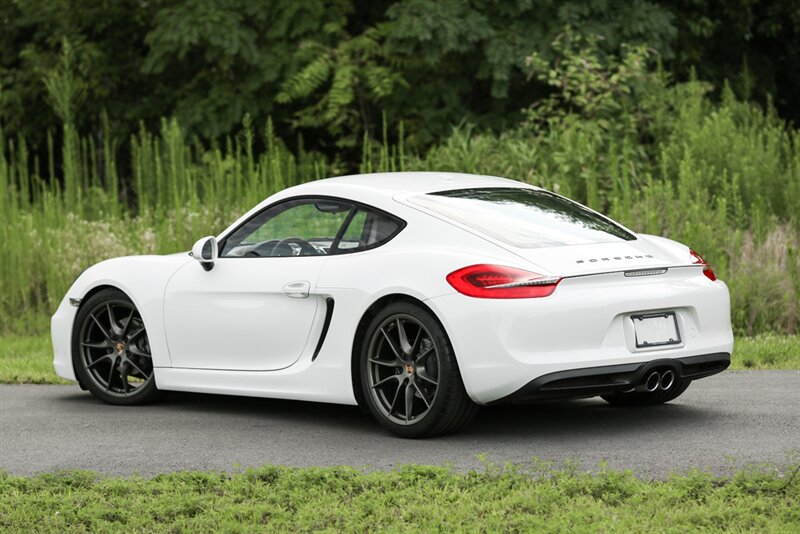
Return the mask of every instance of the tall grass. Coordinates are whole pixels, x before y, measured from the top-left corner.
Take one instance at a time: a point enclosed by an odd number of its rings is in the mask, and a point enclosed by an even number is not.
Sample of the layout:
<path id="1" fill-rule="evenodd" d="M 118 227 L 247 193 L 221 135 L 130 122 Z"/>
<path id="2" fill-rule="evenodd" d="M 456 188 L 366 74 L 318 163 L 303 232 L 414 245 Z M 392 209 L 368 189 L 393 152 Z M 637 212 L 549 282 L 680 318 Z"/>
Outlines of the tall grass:
<path id="1" fill-rule="evenodd" d="M 668 236 L 691 245 L 712 263 L 720 276 L 731 285 L 734 327 L 742 335 L 768 331 L 797 334 L 800 287 L 800 135 L 770 112 L 739 101 L 728 93 L 721 103 L 711 104 L 697 84 L 688 83 L 671 88 L 650 109 L 643 128 L 612 132 L 592 122 L 577 122 L 544 131 L 525 126 L 499 135 L 472 132 L 469 128 L 457 128 L 448 140 L 424 154 L 409 154 L 398 144 L 365 142 L 362 170 L 449 170 L 506 176 L 548 187 L 605 212 L 637 231 Z M 246 117 L 238 135 L 210 148 L 186 136 L 177 122 L 164 119 L 158 132 L 142 129 L 127 142 L 132 161 L 126 167 L 117 162 L 121 141 L 104 136 L 80 137 L 66 119 L 60 148 L 50 139 L 46 161 L 32 157 L 24 139 L 5 139 L 0 127 L 0 332 L 32 333 L 46 329 L 47 319 L 76 275 L 90 264 L 112 256 L 174 252 L 188 249 L 197 237 L 221 231 L 238 215 L 276 190 L 336 173 L 335 167 L 316 154 L 291 153 L 275 135 L 271 123 L 256 126 Z M 130 176 L 119 177 L 121 168 L 131 168 Z"/>
<path id="2" fill-rule="evenodd" d="M 754 105 L 737 101 L 728 90 L 720 103 L 712 105 L 702 84 L 691 82 L 667 89 L 652 106 L 642 126 L 613 135 L 593 122 L 577 122 L 544 132 L 521 128 L 500 135 L 474 134 L 467 128 L 457 129 L 447 142 L 405 164 L 412 169 L 460 170 L 512 177 L 555 190 L 606 213 L 638 232 L 662 235 L 688 244 L 712 263 L 718 275 L 729 283 L 732 296 L 732 317 L 737 333 L 750 335 L 768 331 L 798 333 L 800 306 L 800 131 L 788 127 L 770 110 L 765 111 Z"/>
<path id="3" fill-rule="evenodd" d="M 71 282 L 85 267 L 104 259 L 121 255 L 169 253 L 187 249 L 197 237 L 219 232 L 245 210 L 275 192 L 305 180 L 324 177 L 328 166 L 320 156 L 290 153 L 275 135 L 269 122 L 259 134 L 246 118 L 241 134 L 218 147 L 204 148 L 197 142 L 188 142 L 177 122 L 164 120 L 158 133 L 142 130 L 130 140 L 132 179 L 126 182 L 131 188 L 125 191 L 117 175 L 117 143 L 110 139 L 98 144 L 91 137 L 79 138 L 71 135 L 67 123 L 63 137 L 63 166 L 57 170 L 57 156 L 52 148 L 44 165 L 30 156 L 24 139 L 5 140 L 0 127 L 0 231 L 0 332 L 40 332 Z M 262 136 L 266 150 L 258 154 L 253 151 L 257 134 Z"/>

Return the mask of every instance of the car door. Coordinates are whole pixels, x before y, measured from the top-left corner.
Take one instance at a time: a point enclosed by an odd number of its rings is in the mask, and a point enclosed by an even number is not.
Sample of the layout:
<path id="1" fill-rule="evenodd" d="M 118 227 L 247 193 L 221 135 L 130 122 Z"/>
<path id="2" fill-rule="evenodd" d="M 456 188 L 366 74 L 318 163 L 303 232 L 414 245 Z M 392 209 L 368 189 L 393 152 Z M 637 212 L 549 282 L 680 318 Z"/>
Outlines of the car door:
<path id="1" fill-rule="evenodd" d="M 205 271 L 199 263 L 193 262 L 180 269 L 168 283 L 165 295 L 165 327 L 173 367 L 204 369 L 265 371 L 285 368 L 296 362 L 306 347 L 317 314 L 324 314 L 324 297 L 315 294 L 316 284 L 323 265 L 353 207 L 344 201 L 325 199 L 304 198 L 285 201 L 259 212 L 220 241 L 220 255 L 210 271 Z"/>

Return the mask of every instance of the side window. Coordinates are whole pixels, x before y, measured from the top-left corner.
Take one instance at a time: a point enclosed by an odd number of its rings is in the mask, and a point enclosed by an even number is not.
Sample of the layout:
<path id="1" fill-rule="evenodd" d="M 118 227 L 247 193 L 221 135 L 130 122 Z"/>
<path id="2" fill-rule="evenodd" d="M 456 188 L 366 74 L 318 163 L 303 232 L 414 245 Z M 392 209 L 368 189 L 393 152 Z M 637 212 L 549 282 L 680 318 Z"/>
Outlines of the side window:
<path id="1" fill-rule="evenodd" d="M 374 211 L 359 208 L 353 216 L 337 246 L 336 253 L 356 252 L 381 245 L 396 235 L 402 227 L 402 223 L 393 217 Z"/>
<path id="2" fill-rule="evenodd" d="M 276 257 L 324 255 L 329 253 L 343 224 L 354 207 L 346 202 L 327 200 L 309 200 L 305 199 L 282 203 L 256 215 L 235 231 L 226 239 L 221 253 L 221 257 Z"/>
<path id="3" fill-rule="evenodd" d="M 357 210 L 347 227 L 338 245 L 337 249 L 342 252 L 350 251 L 357 249 L 362 248 L 361 240 L 366 218 L 366 212 L 362 209 Z"/>

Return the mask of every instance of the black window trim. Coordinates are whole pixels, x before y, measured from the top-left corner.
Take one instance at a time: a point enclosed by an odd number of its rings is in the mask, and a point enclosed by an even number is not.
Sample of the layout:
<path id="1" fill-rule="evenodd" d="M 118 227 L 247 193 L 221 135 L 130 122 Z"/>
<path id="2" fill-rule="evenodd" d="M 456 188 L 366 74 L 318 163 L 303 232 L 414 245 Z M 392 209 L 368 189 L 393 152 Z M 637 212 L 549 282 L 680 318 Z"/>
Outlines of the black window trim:
<path id="1" fill-rule="evenodd" d="M 354 204 L 351 207 L 347 216 L 339 228 L 335 237 L 331 244 L 330 249 L 331 255 L 336 255 L 337 251 L 339 250 L 338 246 L 342 238 L 346 232 L 360 208 Z"/>
<path id="2" fill-rule="evenodd" d="M 381 209 L 362 202 L 346 198 L 327 195 L 301 195 L 279 200 L 262 208 L 225 234 L 218 242 L 218 250 L 223 251 L 228 239 L 243 226 L 266 211 L 289 202 L 310 200 L 342 202 L 350 206 L 350 212 L 344 220 L 331 245 L 332 254 L 328 254 L 316 256 L 297 256 L 301 257 L 326 257 L 365 252 L 384 245 L 393 239 L 407 226 L 407 222 L 398 216 Z M 384 239 L 363 248 L 353 249 L 339 249 L 338 245 L 340 240 L 356 213 L 359 209 L 388 217 L 398 223 L 398 228 L 391 234 Z M 256 257 L 238 256 L 220 256 L 219 259 L 245 259 L 254 260 L 271 258 L 271 256 Z M 275 258 L 296 257 L 294 256 L 275 256 Z"/>

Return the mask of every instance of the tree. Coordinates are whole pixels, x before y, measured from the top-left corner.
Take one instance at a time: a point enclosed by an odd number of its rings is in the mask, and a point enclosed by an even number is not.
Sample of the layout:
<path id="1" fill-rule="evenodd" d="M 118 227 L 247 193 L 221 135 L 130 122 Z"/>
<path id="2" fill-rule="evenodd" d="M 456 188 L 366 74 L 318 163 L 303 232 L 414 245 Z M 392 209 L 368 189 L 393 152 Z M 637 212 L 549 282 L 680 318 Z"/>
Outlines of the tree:
<path id="1" fill-rule="evenodd" d="M 291 111 L 275 107 L 275 98 L 283 81 L 295 71 L 301 43 L 313 36 L 326 35 L 325 27 L 344 25 L 352 8 L 348 0 L 325 2 L 320 0 L 257 2 L 246 0 L 192 0 L 175 3 L 156 12 L 152 28 L 144 38 L 149 50 L 142 69 L 145 75 L 162 79 L 154 98 L 163 107 L 158 113 L 173 115 L 188 129 L 207 138 L 215 138 L 230 132 L 240 123 L 245 113 L 249 113 L 257 120 L 265 120 L 269 114 L 288 119 Z"/>
<path id="2" fill-rule="evenodd" d="M 693 69 L 699 78 L 714 83 L 719 92 L 727 79 L 741 97 L 747 99 L 755 98 L 763 102 L 770 96 L 783 117 L 800 125 L 800 0 L 741 0 L 717 2 L 699 2 L 691 0 L 662 0 L 662 5 L 675 15 L 674 20 L 680 38 L 673 41 L 674 59 L 666 65 L 683 79 L 688 78 Z"/>
<path id="3" fill-rule="evenodd" d="M 306 103 L 297 116 L 314 119 L 305 123 L 326 127 L 331 134 L 353 139 L 374 133 L 374 120 L 342 120 L 343 116 L 364 118 L 370 108 L 381 107 L 392 122 L 406 121 L 411 147 L 423 147 L 446 135 L 454 123 L 467 121 L 494 128 L 501 128 L 514 124 L 521 116 L 519 112 L 542 94 L 545 86 L 528 83 L 526 59 L 533 51 L 548 55 L 550 43 L 561 28 L 569 24 L 586 34 L 604 35 L 603 47 L 617 53 L 622 42 L 645 44 L 668 56 L 675 33 L 670 12 L 650 2 L 640 1 L 629 4 L 603 0 L 558 2 L 546 0 L 522 0 L 515 2 L 484 0 L 401 0 L 390 5 L 382 19 L 359 35 L 340 33 L 336 46 L 326 46 L 327 36 L 313 40 L 307 49 L 316 52 L 302 56 L 308 71 L 285 84 L 283 102 Z M 359 73 L 380 72 L 380 91 L 371 90 L 368 76 L 362 76 L 361 98 L 336 99 L 342 84 L 324 83 L 335 76 L 334 56 L 345 73 L 341 77 L 356 81 Z M 337 113 L 322 114 L 320 102 L 338 102 Z M 366 58 L 359 64 L 357 57 Z"/>
<path id="4" fill-rule="evenodd" d="M 163 116 L 177 118 L 189 134 L 209 143 L 235 132 L 247 112 L 257 124 L 272 116 L 279 135 L 291 138 L 302 133 L 307 148 L 344 156 L 351 168 L 359 157 L 356 145 L 364 136 L 379 137 L 382 116 L 394 124 L 404 122 L 408 146 L 422 150 L 448 135 L 454 124 L 468 122 L 480 128 L 504 130 L 524 119 L 523 109 L 546 97 L 553 89 L 538 79 L 529 80 L 526 59 L 534 53 L 548 62 L 558 53 L 550 46 L 561 29 L 569 25 L 578 36 L 599 35 L 598 47 L 604 54 L 622 55 L 621 42 L 642 46 L 655 52 L 679 80 L 688 78 L 692 69 L 720 89 L 727 79 L 740 96 L 765 101 L 770 94 L 784 118 L 800 119 L 800 1 L 737 0 L 733 2 L 698 2 L 694 0 L 514 0 L 375 0 L 367 3 L 350 0 L 94 0 L 0 1 L 0 118 L 6 137 L 24 136 L 35 152 L 43 153 L 47 131 L 61 131 L 59 117 L 48 104 L 43 80 L 57 65 L 64 37 L 71 45 L 75 76 L 85 87 L 85 102 L 72 118 L 79 133 L 124 138 L 138 130 L 140 122 L 155 130 Z M 100 118 L 106 110 L 110 132 L 106 131 Z"/>

